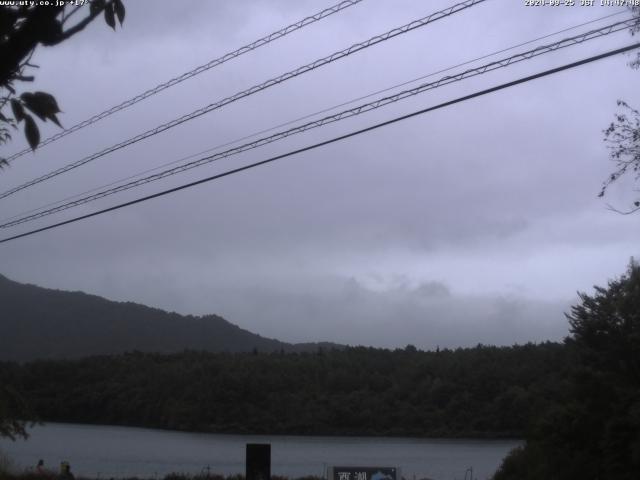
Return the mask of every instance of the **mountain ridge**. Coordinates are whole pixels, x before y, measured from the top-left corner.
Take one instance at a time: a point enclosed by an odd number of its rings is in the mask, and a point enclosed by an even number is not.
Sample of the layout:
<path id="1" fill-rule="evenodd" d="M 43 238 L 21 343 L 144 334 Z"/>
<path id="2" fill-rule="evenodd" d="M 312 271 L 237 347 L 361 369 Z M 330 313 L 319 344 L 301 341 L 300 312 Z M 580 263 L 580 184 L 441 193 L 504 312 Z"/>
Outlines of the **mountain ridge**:
<path id="1" fill-rule="evenodd" d="M 343 348 L 339 345 L 328 342 L 294 344 L 262 336 L 242 328 L 215 314 L 199 316 L 180 314 L 130 301 L 120 302 L 80 291 L 65 291 L 16 282 L 0 274 L 0 361 L 29 361 L 39 359 L 72 359 L 96 355 L 111 355 L 133 351 L 163 353 L 172 353 L 188 350 L 237 353 L 254 351 L 267 352 L 279 351 L 292 352 L 315 351 L 319 348 Z"/>

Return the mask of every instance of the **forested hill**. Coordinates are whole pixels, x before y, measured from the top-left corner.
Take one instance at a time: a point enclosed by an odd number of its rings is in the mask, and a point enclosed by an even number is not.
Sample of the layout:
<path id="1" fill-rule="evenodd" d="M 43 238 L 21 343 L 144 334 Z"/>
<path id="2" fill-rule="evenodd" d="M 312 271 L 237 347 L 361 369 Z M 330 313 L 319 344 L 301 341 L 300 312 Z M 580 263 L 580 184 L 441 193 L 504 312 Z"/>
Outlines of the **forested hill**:
<path id="1" fill-rule="evenodd" d="M 186 349 L 216 352 L 249 352 L 255 349 L 262 352 L 283 351 L 316 351 L 319 346 L 336 347 L 330 344 L 291 344 L 260 336 L 243 329 L 216 315 L 197 316 L 185 316 L 129 302 L 116 302 L 80 292 L 69 292 L 42 288 L 37 286 L 17 283 L 0 275 L 0 360 L 27 361 L 37 359 L 76 358 L 93 355 L 117 354 L 129 351 L 156 352 L 179 352 Z"/>
<path id="2" fill-rule="evenodd" d="M 445 437 L 522 437 L 541 413 L 562 401 L 569 371 L 572 367 L 571 352 L 562 344 L 546 343 L 511 347 L 491 347 L 423 352 L 411 347 L 394 351 L 362 347 L 306 353 L 252 353 L 220 354 L 189 352 L 168 355 L 137 353 L 108 357 L 95 357 L 71 361 L 40 361 L 23 364 L 0 362 L 0 380 L 18 390 L 33 413 L 30 417 L 48 421 L 127 425 L 211 432 L 280 434 L 391 435 Z"/>

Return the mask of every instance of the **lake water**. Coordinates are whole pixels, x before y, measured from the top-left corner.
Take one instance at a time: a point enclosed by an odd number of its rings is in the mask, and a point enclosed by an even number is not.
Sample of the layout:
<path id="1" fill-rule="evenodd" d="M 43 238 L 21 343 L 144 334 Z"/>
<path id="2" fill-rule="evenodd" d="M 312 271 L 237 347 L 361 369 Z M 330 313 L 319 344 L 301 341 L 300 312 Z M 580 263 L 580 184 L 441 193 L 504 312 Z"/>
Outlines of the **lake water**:
<path id="1" fill-rule="evenodd" d="M 270 443 L 272 455 L 272 474 L 292 477 L 308 475 L 322 476 L 328 466 L 379 466 L 400 467 L 402 476 L 410 480 L 425 478 L 444 480 L 465 479 L 465 469 L 472 467 L 474 479 L 485 480 L 493 474 L 506 454 L 520 442 L 514 441 L 457 440 L 429 440 L 409 438 L 326 437 L 231 435 L 190 433 L 126 427 L 65 424 L 51 423 L 31 428 L 29 440 L 13 442 L 0 438 L 0 449 L 11 458 L 19 469 L 33 468 L 39 459 L 43 459 L 47 468 L 56 469 L 61 461 L 69 461 L 75 475 L 104 478 L 134 476 L 148 478 L 161 477 L 171 472 L 196 473 L 206 472 L 227 474 L 244 473 L 246 443 Z"/>

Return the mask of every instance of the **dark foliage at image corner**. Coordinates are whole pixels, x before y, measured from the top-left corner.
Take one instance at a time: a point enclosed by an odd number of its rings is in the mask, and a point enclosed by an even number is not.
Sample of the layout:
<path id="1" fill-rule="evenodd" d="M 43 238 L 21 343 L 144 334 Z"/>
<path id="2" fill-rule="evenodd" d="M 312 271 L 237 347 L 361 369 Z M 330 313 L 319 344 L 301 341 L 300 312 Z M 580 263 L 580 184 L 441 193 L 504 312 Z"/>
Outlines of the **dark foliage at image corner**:
<path id="1" fill-rule="evenodd" d="M 640 471 L 640 266 L 632 261 L 625 275 L 609 283 L 606 288 L 596 287 L 594 295 L 580 294 L 580 304 L 573 307 L 568 317 L 572 333 L 565 344 L 576 353 L 576 358 L 565 390 L 564 401 L 557 402 L 533 423 L 525 446 L 514 451 L 506 458 L 494 480 L 572 479 L 587 478 L 606 480 L 636 480 Z"/>

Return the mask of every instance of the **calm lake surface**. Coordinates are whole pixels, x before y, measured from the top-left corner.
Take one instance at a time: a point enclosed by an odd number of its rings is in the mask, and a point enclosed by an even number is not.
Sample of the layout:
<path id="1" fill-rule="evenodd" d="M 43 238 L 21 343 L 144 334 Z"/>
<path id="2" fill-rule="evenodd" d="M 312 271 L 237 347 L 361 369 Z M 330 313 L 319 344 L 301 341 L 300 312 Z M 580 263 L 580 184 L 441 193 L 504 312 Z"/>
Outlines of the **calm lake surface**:
<path id="1" fill-rule="evenodd" d="M 19 468 L 33 468 L 39 459 L 43 459 L 48 468 L 56 469 L 61 461 L 69 461 L 76 475 L 102 478 L 136 476 L 148 478 L 159 477 L 171 472 L 196 473 L 207 472 L 228 474 L 245 473 L 245 443 L 272 443 L 272 474 L 293 477 L 307 475 L 323 476 L 326 466 L 379 466 L 400 467 L 401 475 L 410 480 L 427 477 L 436 480 L 464 480 L 466 468 L 473 467 L 474 479 L 485 480 L 493 474 L 509 450 L 520 444 L 516 441 L 453 440 L 428 440 L 409 438 L 319 437 L 200 434 L 126 427 L 81 425 L 48 423 L 31 429 L 29 440 L 12 442 L 5 439 L 0 439 L 0 450 L 7 454 Z"/>

